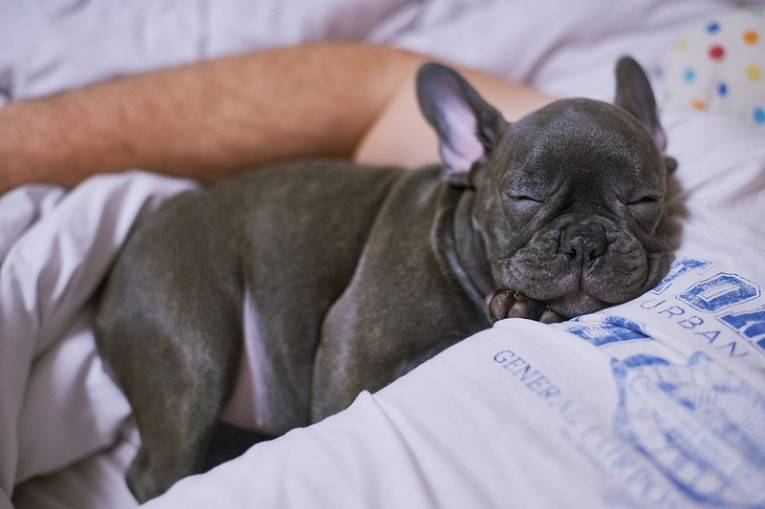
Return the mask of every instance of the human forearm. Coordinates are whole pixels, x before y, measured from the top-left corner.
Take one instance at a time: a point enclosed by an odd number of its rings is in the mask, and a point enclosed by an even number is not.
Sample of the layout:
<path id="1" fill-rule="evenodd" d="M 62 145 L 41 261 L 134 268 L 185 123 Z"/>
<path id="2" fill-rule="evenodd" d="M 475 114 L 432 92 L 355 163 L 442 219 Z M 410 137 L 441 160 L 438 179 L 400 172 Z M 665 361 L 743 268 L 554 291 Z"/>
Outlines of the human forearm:
<path id="1" fill-rule="evenodd" d="M 39 181 L 71 185 L 94 173 L 139 168 L 209 180 L 225 177 L 240 168 L 288 158 L 315 156 L 350 157 L 363 133 L 405 79 L 413 75 L 423 57 L 382 47 L 355 45 L 324 45 L 271 50 L 150 73 L 40 99 L 12 104 L 0 109 L 0 190 L 26 182 Z"/>

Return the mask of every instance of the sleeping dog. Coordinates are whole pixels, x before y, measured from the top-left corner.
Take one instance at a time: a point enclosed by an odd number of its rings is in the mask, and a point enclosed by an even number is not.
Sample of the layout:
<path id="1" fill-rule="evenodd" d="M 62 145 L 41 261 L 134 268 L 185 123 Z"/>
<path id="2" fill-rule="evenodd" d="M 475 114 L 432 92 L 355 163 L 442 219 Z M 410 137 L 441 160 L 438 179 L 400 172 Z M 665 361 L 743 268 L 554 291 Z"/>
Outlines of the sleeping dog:
<path id="1" fill-rule="evenodd" d="M 132 233 L 106 282 L 96 321 L 97 344 L 105 365 L 132 405 L 142 444 L 126 476 L 131 490 L 141 502 L 162 493 L 175 481 L 200 470 L 214 429 L 233 390 L 244 342 L 255 355 L 253 415 L 259 432 L 274 436 L 319 420 L 348 406 L 361 390 L 377 390 L 454 343 L 507 316 L 556 321 L 633 299 L 655 285 L 667 272 L 671 257 L 665 206 L 666 179 L 675 162 L 663 156 L 665 141 L 648 81 L 636 61 L 626 57 L 618 62 L 615 105 L 588 99 L 562 99 L 510 124 L 453 69 L 432 62 L 418 71 L 417 90 L 422 112 L 438 134 L 442 164 L 411 171 L 387 167 L 363 167 L 340 161 L 301 162 L 255 171 L 202 191 L 184 194 L 166 203 L 156 215 Z"/>

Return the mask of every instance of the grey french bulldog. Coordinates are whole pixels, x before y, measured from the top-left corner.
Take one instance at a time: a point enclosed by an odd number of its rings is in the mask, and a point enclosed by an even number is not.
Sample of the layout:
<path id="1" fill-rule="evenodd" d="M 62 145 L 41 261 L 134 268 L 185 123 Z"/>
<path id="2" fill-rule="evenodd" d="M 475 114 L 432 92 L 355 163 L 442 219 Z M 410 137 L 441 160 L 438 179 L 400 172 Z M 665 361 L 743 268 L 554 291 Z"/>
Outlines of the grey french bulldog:
<path id="1" fill-rule="evenodd" d="M 200 471 L 214 429 L 233 390 L 245 340 L 257 354 L 255 417 L 260 432 L 273 436 L 315 422 L 348 406 L 362 390 L 377 390 L 453 344 L 505 317 L 525 317 L 550 323 L 633 299 L 657 284 L 667 272 L 671 258 L 665 204 L 666 181 L 675 161 L 663 155 L 665 140 L 648 80 L 636 61 L 625 56 L 617 65 L 616 105 L 588 99 L 561 99 L 510 124 L 454 69 L 428 62 L 418 71 L 417 90 L 422 112 L 438 134 L 442 164 L 411 171 L 388 167 L 363 167 L 340 161 L 299 162 L 252 172 L 204 190 L 175 197 L 132 233 L 105 284 L 96 320 L 97 346 L 107 368 L 132 405 L 142 443 L 126 477 L 131 490 L 140 501 L 159 495 L 178 479 Z"/>

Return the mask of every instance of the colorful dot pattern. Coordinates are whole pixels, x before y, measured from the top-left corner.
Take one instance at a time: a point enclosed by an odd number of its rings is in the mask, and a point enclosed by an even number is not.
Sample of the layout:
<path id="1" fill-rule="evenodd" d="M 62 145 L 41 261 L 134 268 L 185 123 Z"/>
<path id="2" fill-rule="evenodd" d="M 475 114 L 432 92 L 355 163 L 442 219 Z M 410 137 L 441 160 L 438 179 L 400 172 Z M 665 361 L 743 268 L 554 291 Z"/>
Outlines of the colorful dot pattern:
<path id="1" fill-rule="evenodd" d="M 765 8 L 750 8 L 733 11 L 709 20 L 676 40 L 666 53 L 660 69 L 663 88 L 663 97 L 666 104 L 680 104 L 697 110 L 738 116 L 765 130 Z"/>

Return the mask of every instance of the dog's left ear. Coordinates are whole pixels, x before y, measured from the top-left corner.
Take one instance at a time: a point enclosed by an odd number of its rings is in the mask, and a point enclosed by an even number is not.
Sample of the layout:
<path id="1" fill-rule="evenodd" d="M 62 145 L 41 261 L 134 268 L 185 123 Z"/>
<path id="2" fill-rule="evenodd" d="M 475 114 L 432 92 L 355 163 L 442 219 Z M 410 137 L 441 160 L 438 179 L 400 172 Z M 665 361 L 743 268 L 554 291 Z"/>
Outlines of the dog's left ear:
<path id="1" fill-rule="evenodd" d="M 417 77 L 417 93 L 420 107 L 425 117 L 436 131 L 439 139 L 439 149 L 444 168 L 446 178 L 457 185 L 470 186 L 470 171 L 474 164 L 484 159 L 492 149 L 507 125 L 500 112 L 486 102 L 462 76 L 452 69 L 443 65 L 431 62 L 425 64 L 419 69 Z"/>
<path id="2" fill-rule="evenodd" d="M 642 67 L 632 58 L 624 55 L 617 63 L 615 71 L 616 79 L 616 92 L 614 103 L 629 112 L 642 122 L 651 134 L 662 154 L 664 154 L 667 146 L 667 137 L 659 121 L 656 102 L 648 79 Z M 673 158 L 665 156 L 665 164 L 670 172 L 676 168 L 677 163 Z"/>

